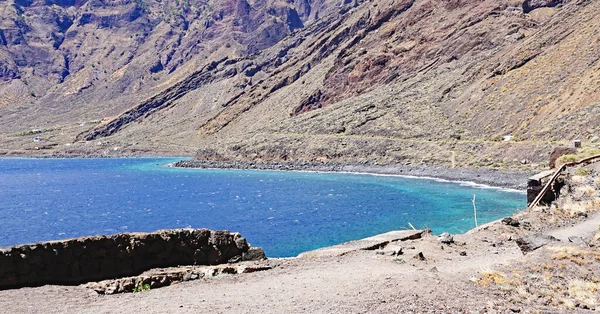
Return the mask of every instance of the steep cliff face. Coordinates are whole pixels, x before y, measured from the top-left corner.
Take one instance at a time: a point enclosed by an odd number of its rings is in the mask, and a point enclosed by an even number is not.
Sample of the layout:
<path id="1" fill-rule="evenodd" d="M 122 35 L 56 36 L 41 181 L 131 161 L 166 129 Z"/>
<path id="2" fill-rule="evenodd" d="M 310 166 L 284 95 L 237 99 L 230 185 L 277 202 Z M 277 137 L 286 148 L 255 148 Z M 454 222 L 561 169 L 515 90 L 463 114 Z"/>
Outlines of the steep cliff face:
<path id="1" fill-rule="evenodd" d="M 77 60 L 91 60 L 106 44 L 93 49 L 71 48 L 68 75 L 57 74 L 44 97 L 26 106 L 17 106 L 14 99 L 28 99 L 34 96 L 11 97 L 0 110 L 6 134 L 1 140 L 13 149 L 40 146 L 21 134 L 48 121 L 43 138 L 62 147 L 47 146 L 49 152 L 67 153 L 97 151 L 104 153 L 127 152 L 189 153 L 200 149 L 199 158 L 238 160 L 295 160 L 392 163 L 421 162 L 455 165 L 504 165 L 541 160 L 554 143 L 597 134 L 600 91 L 598 35 L 600 4 L 593 1 L 552 1 L 382 0 L 370 2 L 299 1 L 283 3 L 234 1 L 214 3 L 201 13 L 174 16 L 172 24 L 165 22 L 170 16 L 150 5 L 122 4 L 118 21 L 131 20 L 145 36 L 131 38 L 138 45 L 127 63 L 119 68 L 120 53 L 108 64 L 118 69 L 101 77 L 104 60 L 72 73 Z M 23 77 L 35 77 L 24 69 L 28 64 L 10 59 L 1 67 L 5 82 L 0 90 L 27 94 Z M 80 24 L 88 2 L 68 7 L 79 14 L 68 29 Z M 94 10 L 94 31 L 101 29 L 103 15 Z M 75 78 L 91 72 L 91 85 Z M 61 92 L 77 83 L 80 88 L 71 95 Z M 512 135 L 517 141 L 501 142 L 504 135 Z M 70 47 L 65 40 L 55 52 Z M 75 139 L 87 141 L 64 147 Z M 0 56 L 15 55 L 8 48 Z M 20 114 L 36 116 L 28 120 Z M 45 6 L 60 11 L 60 6 Z"/>
<path id="2" fill-rule="evenodd" d="M 0 92 L 3 118 L 11 114 L 28 115 L 32 126 L 77 119 L 71 122 L 95 120 L 114 115 L 176 83 L 203 66 L 221 58 L 246 56 L 273 45 L 309 20 L 311 11 L 318 12 L 320 8 L 304 2 L 297 5 L 293 2 L 232 0 L 226 1 L 131 1 L 127 0 L 119 1 L 52 1 L 11 0 L 0 3 Z M 40 112 L 52 111 L 58 116 L 54 119 L 40 118 Z M 13 128 L 22 123 L 11 124 L 14 119 L 5 120 Z"/>

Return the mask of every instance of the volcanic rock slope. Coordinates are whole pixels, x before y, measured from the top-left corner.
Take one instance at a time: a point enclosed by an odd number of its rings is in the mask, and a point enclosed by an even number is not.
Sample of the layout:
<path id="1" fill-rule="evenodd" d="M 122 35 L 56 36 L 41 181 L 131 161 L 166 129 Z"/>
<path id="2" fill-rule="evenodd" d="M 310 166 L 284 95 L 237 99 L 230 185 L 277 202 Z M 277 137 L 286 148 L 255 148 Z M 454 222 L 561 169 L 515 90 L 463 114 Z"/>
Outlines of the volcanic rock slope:
<path id="1" fill-rule="evenodd" d="M 417 162 L 475 166 L 520 164 L 522 160 L 539 161 L 556 142 L 591 138 L 600 132 L 600 19 L 600 1 L 514 0 L 467 1 L 457 0 L 299 1 L 189 1 L 131 2 L 127 1 L 25 2 L 2 1 L 2 21 L 0 27 L 0 128 L 1 154 L 190 154 L 198 151 L 198 158 L 216 160 L 295 160 L 385 163 Z M 504 135 L 513 135 L 512 142 L 502 142 Z"/>

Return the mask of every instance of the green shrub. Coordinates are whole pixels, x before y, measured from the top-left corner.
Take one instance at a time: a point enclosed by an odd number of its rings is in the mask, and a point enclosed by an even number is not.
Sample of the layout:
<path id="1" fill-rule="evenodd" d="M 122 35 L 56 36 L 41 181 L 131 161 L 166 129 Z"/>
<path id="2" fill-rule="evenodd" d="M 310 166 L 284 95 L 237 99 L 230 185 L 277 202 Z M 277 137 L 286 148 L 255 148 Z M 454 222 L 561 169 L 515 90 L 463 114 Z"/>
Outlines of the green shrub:
<path id="1" fill-rule="evenodd" d="M 560 157 L 556 160 L 556 164 L 558 165 L 570 162 L 575 162 L 591 156 L 600 155 L 600 150 L 596 149 L 598 148 L 585 147 L 578 151 L 577 154 L 570 154 L 564 155 Z"/>
<path id="2" fill-rule="evenodd" d="M 591 171 L 588 169 L 583 167 L 578 169 L 574 172 L 574 175 L 581 176 L 587 176 L 591 174 Z"/>
<path id="3" fill-rule="evenodd" d="M 145 291 L 150 290 L 150 285 L 148 284 L 143 284 L 141 281 L 137 283 L 133 290 L 134 293 L 137 292 Z"/>
<path id="4" fill-rule="evenodd" d="M 578 161 L 580 158 L 579 159 L 578 155 L 572 154 L 568 154 L 566 155 L 560 156 L 556 161 L 556 165 L 560 165 L 566 163 Z"/>

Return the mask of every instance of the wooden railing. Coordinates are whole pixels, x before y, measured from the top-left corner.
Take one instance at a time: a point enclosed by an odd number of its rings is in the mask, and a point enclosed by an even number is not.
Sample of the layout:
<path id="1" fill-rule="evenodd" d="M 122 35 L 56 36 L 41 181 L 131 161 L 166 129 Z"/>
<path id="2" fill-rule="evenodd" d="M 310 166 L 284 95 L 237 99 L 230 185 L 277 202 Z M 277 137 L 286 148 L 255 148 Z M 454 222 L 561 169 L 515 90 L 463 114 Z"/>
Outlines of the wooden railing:
<path id="1" fill-rule="evenodd" d="M 567 167 L 571 167 L 579 165 L 584 163 L 588 163 L 593 161 L 596 159 L 600 159 L 600 155 L 596 155 L 589 157 L 585 158 L 578 161 L 566 163 L 559 167 L 554 173 L 550 179 L 534 200 L 531 203 L 527 208 L 532 208 L 538 205 L 538 204 L 550 188 L 554 182 L 563 171 L 567 169 Z"/>

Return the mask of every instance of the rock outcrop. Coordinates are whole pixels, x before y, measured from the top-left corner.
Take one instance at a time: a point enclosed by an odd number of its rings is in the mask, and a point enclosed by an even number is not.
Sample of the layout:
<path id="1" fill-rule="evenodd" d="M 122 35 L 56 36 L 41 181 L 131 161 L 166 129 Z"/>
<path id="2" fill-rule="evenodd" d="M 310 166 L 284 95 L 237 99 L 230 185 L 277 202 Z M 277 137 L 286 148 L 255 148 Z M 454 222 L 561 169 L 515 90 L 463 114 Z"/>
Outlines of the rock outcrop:
<path id="1" fill-rule="evenodd" d="M 530 234 L 517 239 L 516 242 L 519 247 L 524 255 L 528 253 L 538 249 L 554 241 L 559 241 L 554 237 L 549 235 L 541 234 Z"/>
<path id="2" fill-rule="evenodd" d="M 240 234 L 227 231 L 213 231 L 206 229 L 176 229 L 172 230 L 163 230 L 151 233 L 125 233 L 103 236 L 97 236 L 16 246 L 0 249 L 0 289 L 14 288 L 50 284 L 77 284 L 105 279 L 137 275 L 152 268 L 186 265 L 213 265 L 252 259 L 264 259 L 264 254 L 260 248 L 252 248 Z"/>

